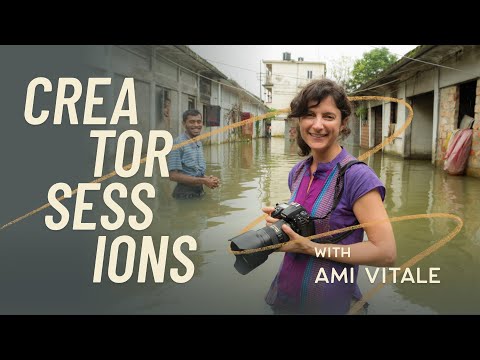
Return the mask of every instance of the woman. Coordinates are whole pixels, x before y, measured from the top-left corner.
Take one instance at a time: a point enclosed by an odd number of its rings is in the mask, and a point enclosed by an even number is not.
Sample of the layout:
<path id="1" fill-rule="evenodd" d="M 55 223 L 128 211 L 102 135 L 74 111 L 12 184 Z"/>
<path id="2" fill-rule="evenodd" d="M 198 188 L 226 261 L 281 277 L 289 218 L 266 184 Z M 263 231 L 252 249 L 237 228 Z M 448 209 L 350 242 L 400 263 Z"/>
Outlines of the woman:
<path id="1" fill-rule="evenodd" d="M 341 168 L 356 159 L 338 144 L 338 140 L 349 135 L 348 121 L 352 108 L 344 89 L 331 80 L 323 79 L 310 82 L 291 102 L 290 118 L 298 118 L 297 141 L 302 156 L 309 156 L 294 166 L 290 172 L 288 180 L 292 196 L 291 200 L 301 204 L 315 219 L 316 234 L 353 225 L 388 218 L 383 203 L 385 188 L 371 168 L 362 163 L 351 165 L 341 177 Z M 299 235 L 286 225 L 281 228 L 291 239 L 278 250 L 287 253 L 265 299 L 277 313 L 301 313 L 344 314 L 348 312 L 352 302 L 362 297 L 357 284 L 358 265 L 392 266 L 396 258 L 396 245 L 390 221 L 365 228 L 369 241 L 363 242 L 364 229 L 357 229 L 336 243 L 330 244 L 318 244 Z M 347 279 L 332 278 L 332 273 L 341 274 L 346 269 Z M 334 184 L 343 184 L 343 191 L 339 197 Z M 268 216 L 267 226 L 279 220 Z M 270 215 L 274 208 L 268 207 L 261 210 Z M 353 272 L 354 280 L 349 277 Z M 336 252 L 331 248 L 339 248 Z"/>

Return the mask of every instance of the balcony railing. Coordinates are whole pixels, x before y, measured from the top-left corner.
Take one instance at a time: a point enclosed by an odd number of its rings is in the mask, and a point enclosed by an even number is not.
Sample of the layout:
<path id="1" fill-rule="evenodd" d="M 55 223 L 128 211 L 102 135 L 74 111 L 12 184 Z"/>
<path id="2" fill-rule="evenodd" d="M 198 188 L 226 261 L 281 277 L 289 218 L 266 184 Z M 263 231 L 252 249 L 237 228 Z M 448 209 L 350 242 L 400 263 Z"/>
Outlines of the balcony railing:
<path id="1" fill-rule="evenodd" d="M 263 86 L 273 86 L 272 77 L 271 73 L 266 75 L 265 84 L 264 82 Z"/>

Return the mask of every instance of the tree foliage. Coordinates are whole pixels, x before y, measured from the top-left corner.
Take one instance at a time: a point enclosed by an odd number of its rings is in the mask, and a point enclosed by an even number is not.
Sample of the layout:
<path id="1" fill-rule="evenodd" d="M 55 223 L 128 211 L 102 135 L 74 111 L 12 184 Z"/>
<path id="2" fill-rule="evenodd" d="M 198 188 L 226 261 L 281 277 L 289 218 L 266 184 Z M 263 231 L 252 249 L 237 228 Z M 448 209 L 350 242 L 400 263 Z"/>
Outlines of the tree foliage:
<path id="1" fill-rule="evenodd" d="M 273 120 L 277 117 L 275 116 L 276 115 L 272 116 L 265 118 L 265 119 L 268 125 L 269 123 L 270 125 L 271 120 Z M 269 108 L 268 112 L 273 112 L 278 110 L 274 108 Z"/>
<path id="2" fill-rule="evenodd" d="M 355 61 L 352 72 L 352 78 L 348 86 L 348 90 L 352 91 L 356 89 L 361 85 L 373 79 L 384 70 L 397 61 L 397 56 L 389 52 L 387 48 L 383 47 L 381 48 L 377 48 L 363 54 L 362 58 Z"/>
<path id="3" fill-rule="evenodd" d="M 346 56 L 341 56 L 341 57 L 333 61 L 330 69 L 329 70 L 329 77 L 343 87 L 348 88 L 348 86 L 351 81 L 351 76 L 353 65 L 353 58 Z"/>

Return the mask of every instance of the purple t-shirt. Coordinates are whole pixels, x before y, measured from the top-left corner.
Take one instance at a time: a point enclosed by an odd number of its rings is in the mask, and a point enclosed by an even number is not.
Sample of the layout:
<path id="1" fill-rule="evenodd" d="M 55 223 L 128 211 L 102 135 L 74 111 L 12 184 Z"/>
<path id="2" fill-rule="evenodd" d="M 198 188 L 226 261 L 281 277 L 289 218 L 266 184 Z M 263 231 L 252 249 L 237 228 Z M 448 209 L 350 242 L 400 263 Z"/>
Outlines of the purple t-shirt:
<path id="1" fill-rule="evenodd" d="M 306 288 L 318 286 L 313 282 L 305 280 L 309 277 L 304 274 L 312 268 L 308 263 L 312 257 L 304 254 L 286 253 L 278 274 L 266 298 L 268 304 L 275 306 L 295 308 L 303 302 L 302 298 L 309 292 Z M 353 225 L 357 220 L 353 212 L 353 205 L 361 197 L 372 190 L 378 189 L 383 202 L 385 195 L 385 188 L 372 169 L 364 164 L 355 164 L 348 169 L 344 176 L 344 187 L 342 196 L 337 206 L 330 216 L 329 225 L 329 231 Z M 313 159 L 311 157 L 304 162 L 302 161 L 293 167 L 289 174 L 288 183 L 290 190 L 292 190 L 293 176 L 297 171 L 304 172 L 298 167 L 303 166 L 305 171 L 294 200 L 303 206 L 310 213 L 319 194 L 322 190 L 328 177 L 340 161 L 350 154 L 343 148 L 339 155 L 329 163 L 319 163 L 308 193 L 307 190 L 311 174 L 310 168 Z M 344 313 L 348 310 L 351 298 L 360 298 L 361 294 L 356 283 L 348 285 L 336 284 L 324 284 L 321 291 L 322 297 L 319 301 L 324 308 L 326 313 Z M 358 229 L 338 243 L 340 244 L 351 244 L 363 241 L 364 229 Z M 333 267 L 352 266 L 324 259 L 313 259 L 317 261 L 322 261 L 322 267 Z M 358 266 L 355 266 L 355 279 L 358 272 Z"/>
<path id="2" fill-rule="evenodd" d="M 358 199 L 373 189 L 377 189 L 379 192 L 383 201 L 385 197 L 385 188 L 373 170 L 369 167 L 363 164 L 357 164 L 350 167 L 346 172 L 344 176 L 344 180 L 343 193 L 340 201 L 330 217 L 330 230 L 334 230 L 352 225 L 356 220 L 353 210 L 353 205 Z M 314 203 L 318 195 L 322 190 L 326 180 L 335 166 L 347 156 L 348 152 L 343 148 L 337 157 L 329 163 L 318 163 L 317 169 L 314 173 L 314 178 L 307 193 L 307 190 L 311 174 L 310 168 L 313 158 L 310 157 L 304 164 L 306 170 L 294 200 L 295 202 L 299 203 L 310 213 Z M 341 242 L 341 244 L 350 244 L 358 242 L 357 239 L 363 240 L 363 230 L 359 229 Z M 289 174 L 288 181 L 289 189 L 292 190 L 293 175 L 302 163 L 300 162 L 292 168 Z M 344 240 L 352 240 L 347 242 Z"/>

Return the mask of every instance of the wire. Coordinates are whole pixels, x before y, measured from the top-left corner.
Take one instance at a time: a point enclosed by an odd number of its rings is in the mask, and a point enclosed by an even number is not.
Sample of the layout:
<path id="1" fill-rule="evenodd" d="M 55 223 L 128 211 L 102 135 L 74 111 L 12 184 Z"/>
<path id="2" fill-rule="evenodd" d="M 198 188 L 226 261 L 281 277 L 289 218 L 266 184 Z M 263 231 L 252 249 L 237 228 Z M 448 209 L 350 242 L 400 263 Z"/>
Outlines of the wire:
<path id="1" fill-rule="evenodd" d="M 264 106 L 267 106 L 261 101 L 257 100 L 256 96 L 248 92 L 246 89 L 232 85 L 223 83 L 203 75 L 199 73 L 193 71 L 161 55 L 157 55 L 160 57 L 185 70 L 190 72 L 195 75 L 197 75 L 213 82 L 219 84 L 223 86 L 229 87 L 234 89 L 239 90 L 245 93 L 249 96 L 252 97 L 252 96 L 256 99 L 258 103 Z M 226 79 L 229 80 L 231 79 Z"/>
<path id="2" fill-rule="evenodd" d="M 263 72 L 259 72 L 252 69 L 245 68 L 217 61 L 205 58 L 203 58 L 209 62 L 212 62 L 235 68 L 236 68 L 247 71 L 253 72 L 258 75 L 259 73 L 260 75 L 261 76 L 266 74 L 268 73 Z M 296 77 L 281 73 L 270 73 L 270 76 L 281 76 L 294 79 L 303 80 L 312 80 L 306 77 Z"/>
<path id="3" fill-rule="evenodd" d="M 479 77 L 480 76 L 479 74 L 471 73 L 467 71 L 460 69 L 447 66 L 430 62 L 422 60 L 416 58 L 412 58 L 404 55 L 401 55 L 397 53 L 391 52 L 392 54 L 414 61 L 427 64 L 430 65 L 456 71 L 463 72 L 467 74 L 474 75 L 475 77 Z M 370 47 L 377 49 L 381 49 L 382 48 L 371 45 L 367 45 Z"/>
<path id="4" fill-rule="evenodd" d="M 475 76 L 475 77 L 479 77 L 480 75 L 463 70 L 439 64 L 437 64 L 422 60 L 401 55 L 400 54 L 391 52 L 391 53 L 401 57 L 406 58 L 410 60 L 419 62 L 423 63 L 437 67 L 446 68 L 446 69 L 458 71 Z M 372 87 L 365 89 L 357 90 L 350 93 L 354 94 L 358 92 L 361 92 L 374 89 L 400 80 L 401 79 L 397 79 L 392 81 Z M 368 46 L 376 49 L 380 49 L 382 48 L 374 46 L 372 45 L 368 45 Z M 405 81 L 409 79 L 404 80 Z M 399 73 L 398 71 L 397 74 Z"/>
<path id="5" fill-rule="evenodd" d="M 228 66 L 235 68 L 236 68 L 248 71 L 253 72 L 257 74 L 259 73 L 255 70 L 250 69 L 237 66 L 221 62 L 205 58 L 203 58 L 209 62 L 212 62 Z"/>
<path id="6" fill-rule="evenodd" d="M 354 94 L 358 92 L 361 92 L 373 89 L 384 86 L 391 83 L 396 82 L 401 80 L 399 79 L 395 79 L 395 80 L 375 86 L 365 89 L 357 90 L 350 93 L 350 94 Z"/>

